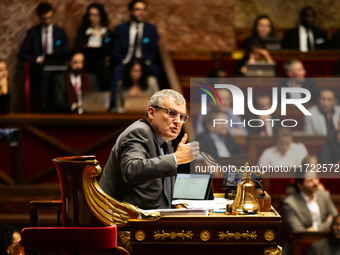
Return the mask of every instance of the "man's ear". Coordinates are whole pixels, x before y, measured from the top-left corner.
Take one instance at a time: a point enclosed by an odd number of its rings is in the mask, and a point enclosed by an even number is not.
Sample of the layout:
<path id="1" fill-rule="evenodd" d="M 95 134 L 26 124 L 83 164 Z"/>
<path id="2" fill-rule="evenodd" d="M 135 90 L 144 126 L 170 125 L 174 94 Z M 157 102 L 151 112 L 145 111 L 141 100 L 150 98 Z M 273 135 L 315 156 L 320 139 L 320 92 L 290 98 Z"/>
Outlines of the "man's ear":
<path id="1" fill-rule="evenodd" d="M 153 107 L 149 107 L 147 113 L 148 111 L 148 115 L 149 119 L 153 120 L 154 119 L 155 109 Z"/>

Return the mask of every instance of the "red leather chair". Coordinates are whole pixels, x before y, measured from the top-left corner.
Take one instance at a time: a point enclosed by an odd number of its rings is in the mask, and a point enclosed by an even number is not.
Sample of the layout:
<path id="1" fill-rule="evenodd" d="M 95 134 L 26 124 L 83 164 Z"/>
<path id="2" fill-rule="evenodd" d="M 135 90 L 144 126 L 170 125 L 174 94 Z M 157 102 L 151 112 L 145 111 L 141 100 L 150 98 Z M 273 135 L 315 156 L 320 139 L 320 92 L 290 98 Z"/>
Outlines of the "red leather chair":
<path id="1" fill-rule="evenodd" d="M 117 228 L 116 224 L 111 226 L 99 227 L 32 227 L 24 228 L 21 233 L 21 240 L 19 241 L 19 245 L 24 247 L 24 252 L 94 252 L 111 250 L 115 250 L 117 246 Z"/>

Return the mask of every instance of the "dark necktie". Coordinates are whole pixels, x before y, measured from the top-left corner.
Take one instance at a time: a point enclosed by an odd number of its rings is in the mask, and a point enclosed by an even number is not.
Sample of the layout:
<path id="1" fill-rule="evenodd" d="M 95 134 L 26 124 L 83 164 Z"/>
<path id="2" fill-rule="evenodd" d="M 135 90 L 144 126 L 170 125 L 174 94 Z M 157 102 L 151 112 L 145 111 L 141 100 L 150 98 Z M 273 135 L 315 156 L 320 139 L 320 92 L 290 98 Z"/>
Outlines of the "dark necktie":
<path id="1" fill-rule="evenodd" d="M 165 180 L 165 189 L 167 198 L 169 202 L 169 208 L 171 208 L 171 191 L 172 187 L 171 182 L 171 177 L 166 177 Z M 163 149 L 163 153 L 164 155 L 168 154 L 168 147 L 166 142 L 162 144 L 161 147 Z"/>
<path id="2" fill-rule="evenodd" d="M 136 33 L 135 37 L 134 46 L 133 50 L 132 57 L 135 57 L 138 44 L 138 24 L 136 27 Z"/>

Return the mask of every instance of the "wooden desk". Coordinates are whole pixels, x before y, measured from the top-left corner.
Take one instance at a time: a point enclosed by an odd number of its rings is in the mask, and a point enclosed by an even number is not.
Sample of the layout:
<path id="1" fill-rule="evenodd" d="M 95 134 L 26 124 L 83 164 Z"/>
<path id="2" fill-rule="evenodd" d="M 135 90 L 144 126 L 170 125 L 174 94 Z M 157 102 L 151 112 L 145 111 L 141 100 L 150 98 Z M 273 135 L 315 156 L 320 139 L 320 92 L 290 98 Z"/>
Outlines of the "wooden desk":
<path id="1" fill-rule="evenodd" d="M 131 236 L 132 250 L 139 254 L 241 254 L 275 254 L 273 253 L 264 253 L 266 248 L 277 248 L 279 237 L 279 228 L 281 221 L 281 217 L 274 208 L 271 213 L 262 213 L 259 215 L 239 216 L 220 214 L 214 214 L 209 216 L 191 217 L 186 216 L 170 217 L 164 217 L 154 220 L 130 220 L 128 224 L 131 228 Z"/>

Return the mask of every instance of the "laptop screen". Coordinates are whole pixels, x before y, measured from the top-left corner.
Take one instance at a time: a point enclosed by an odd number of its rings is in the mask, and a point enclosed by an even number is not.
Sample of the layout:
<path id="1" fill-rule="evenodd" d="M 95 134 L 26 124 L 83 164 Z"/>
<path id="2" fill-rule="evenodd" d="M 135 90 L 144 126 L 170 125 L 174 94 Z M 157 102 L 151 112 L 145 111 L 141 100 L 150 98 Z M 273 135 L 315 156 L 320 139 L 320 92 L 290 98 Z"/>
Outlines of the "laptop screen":
<path id="1" fill-rule="evenodd" d="M 210 199 L 213 195 L 211 189 L 211 185 L 212 179 L 209 174 L 185 174 L 179 173 L 177 176 L 174 189 L 174 194 L 173 199 L 203 200 Z"/>

